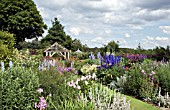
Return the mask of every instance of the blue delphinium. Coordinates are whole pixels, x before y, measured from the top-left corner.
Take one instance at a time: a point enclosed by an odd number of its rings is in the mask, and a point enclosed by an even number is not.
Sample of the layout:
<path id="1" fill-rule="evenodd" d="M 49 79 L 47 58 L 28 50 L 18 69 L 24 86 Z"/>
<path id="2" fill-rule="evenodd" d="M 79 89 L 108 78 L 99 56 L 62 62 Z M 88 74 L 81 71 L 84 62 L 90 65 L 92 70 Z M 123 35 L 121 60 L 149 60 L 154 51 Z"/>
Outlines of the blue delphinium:
<path id="1" fill-rule="evenodd" d="M 91 51 L 91 53 L 89 57 L 92 61 L 93 59 L 94 61 L 95 57 Z"/>
<path id="2" fill-rule="evenodd" d="M 119 56 L 114 56 L 110 54 L 108 55 L 104 55 L 103 59 L 101 59 L 101 66 L 97 67 L 99 69 L 105 68 L 109 68 L 115 65 L 118 65 L 121 60 L 121 57 Z"/>

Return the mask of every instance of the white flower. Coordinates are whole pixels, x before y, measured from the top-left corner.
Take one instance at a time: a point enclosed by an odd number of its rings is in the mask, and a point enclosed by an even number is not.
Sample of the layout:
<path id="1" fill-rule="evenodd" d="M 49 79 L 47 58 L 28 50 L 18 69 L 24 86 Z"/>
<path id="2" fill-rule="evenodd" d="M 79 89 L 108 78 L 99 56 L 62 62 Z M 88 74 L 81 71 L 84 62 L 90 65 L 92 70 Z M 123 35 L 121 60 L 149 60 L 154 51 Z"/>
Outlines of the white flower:
<path id="1" fill-rule="evenodd" d="M 75 84 L 78 85 L 78 82 L 80 81 L 76 80 Z"/>
<path id="2" fill-rule="evenodd" d="M 96 78 L 96 74 L 94 73 L 93 72 L 92 79 Z"/>
<path id="3" fill-rule="evenodd" d="M 81 78 L 81 82 L 82 81 L 86 79 L 83 75 Z"/>
<path id="4" fill-rule="evenodd" d="M 77 86 L 77 89 L 81 89 L 81 87 L 79 86 Z"/>
<path id="5" fill-rule="evenodd" d="M 85 81 L 85 84 L 88 85 L 88 83 L 89 82 Z"/>

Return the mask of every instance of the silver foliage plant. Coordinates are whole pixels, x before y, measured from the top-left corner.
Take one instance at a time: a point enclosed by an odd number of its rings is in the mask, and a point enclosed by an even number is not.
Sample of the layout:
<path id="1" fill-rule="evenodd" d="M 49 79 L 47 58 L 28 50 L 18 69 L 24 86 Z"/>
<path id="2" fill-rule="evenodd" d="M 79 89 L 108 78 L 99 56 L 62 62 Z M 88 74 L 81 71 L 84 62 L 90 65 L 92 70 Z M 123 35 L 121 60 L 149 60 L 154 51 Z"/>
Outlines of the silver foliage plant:
<path id="1" fill-rule="evenodd" d="M 157 97 L 156 98 L 157 103 L 158 101 L 158 106 L 162 106 L 168 108 L 170 108 L 170 97 L 168 93 L 168 92 L 163 96 L 159 93 L 161 93 L 161 88 L 159 86 L 159 92 Z"/>
<path id="2" fill-rule="evenodd" d="M 78 96 L 79 101 L 83 101 L 85 103 L 93 103 L 95 110 L 131 110 L 130 105 L 130 101 L 127 101 L 126 96 L 122 95 L 118 92 L 118 93 L 114 91 L 112 91 L 107 87 L 106 87 L 101 84 L 94 84 L 94 86 L 90 88 L 88 93 L 86 94 L 82 94 L 84 93 L 79 94 L 79 98 Z"/>

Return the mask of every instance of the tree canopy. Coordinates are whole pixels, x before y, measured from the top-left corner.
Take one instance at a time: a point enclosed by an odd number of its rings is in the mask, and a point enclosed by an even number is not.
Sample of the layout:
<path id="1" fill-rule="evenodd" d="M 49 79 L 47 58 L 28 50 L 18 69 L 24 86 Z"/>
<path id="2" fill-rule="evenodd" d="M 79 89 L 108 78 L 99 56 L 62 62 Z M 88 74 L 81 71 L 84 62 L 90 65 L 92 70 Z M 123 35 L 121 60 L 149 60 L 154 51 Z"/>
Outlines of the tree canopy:
<path id="1" fill-rule="evenodd" d="M 52 21 L 52 26 L 53 27 L 49 28 L 48 33 L 46 37 L 42 39 L 42 42 L 50 42 L 48 43 L 52 44 L 56 42 L 61 45 L 67 48 L 67 49 L 71 49 L 71 45 L 72 41 L 71 37 L 67 35 L 66 34 L 64 31 L 64 27 L 62 26 L 57 18 L 54 18 L 54 21 Z"/>
<path id="2" fill-rule="evenodd" d="M 14 48 L 13 48 L 15 43 L 14 40 L 13 34 L 11 34 L 7 32 L 0 31 L 0 61 L 3 61 L 8 62 L 10 59 L 11 58 L 13 57 L 13 52 Z"/>
<path id="3" fill-rule="evenodd" d="M 7 31 L 13 34 L 15 34 L 14 35 L 17 45 L 19 41 L 20 42 L 25 41 L 25 38 L 29 39 L 34 38 L 41 36 L 44 32 L 44 28 L 45 30 L 47 27 L 44 23 L 42 18 L 39 12 L 36 7 L 36 6 L 32 0 L 1 0 L 0 3 L 0 30 Z"/>
<path id="4" fill-rule="evenodd" d="M 111 53 L 117 51 L 119 47 L 119 46 L 114 40 L 112 41 L 111 41 L 107 44 L 105 48 L 107 48 L 107 51 L 110 51 Z"/>

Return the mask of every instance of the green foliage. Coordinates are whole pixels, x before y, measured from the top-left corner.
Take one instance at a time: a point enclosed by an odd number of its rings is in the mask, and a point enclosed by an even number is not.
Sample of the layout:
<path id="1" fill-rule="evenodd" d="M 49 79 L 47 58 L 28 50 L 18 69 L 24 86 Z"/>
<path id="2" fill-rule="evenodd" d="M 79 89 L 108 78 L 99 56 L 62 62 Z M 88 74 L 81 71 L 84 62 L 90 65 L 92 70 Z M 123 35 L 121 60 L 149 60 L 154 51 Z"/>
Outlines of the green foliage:
<path id="1" fill-rule="evenodd" d="M 80 40 L 76 39 L 75 38 L 72 42 L 72 50 L 75 51 L 79 49 L 82 50 L 82 44 Z"/>
<path id="2" fill-rule="evenodd" d="M 164 64 L 159 64 L 159 65 L 156 70 L 156 74 L 158 75 L 159 81 L 159 86 L 161 87 L 162 91 L 161 90 L 162 94 L 166 94 L 164 93 L 169 92 L 170 94 L 170 62 L 168 62 Z"/>
<path id="3" fill-rule="evenodd" d="M 14 43 L 14 39 L 13 35 L 7 32 L 0 31 L 0 46 L 1 44 L 0 49 L 0 61 L 4 61 L 6 63 L 10 61 L 8 60 L 11 60 L 14 56 L 15 54 L 13 52 L 14 48 L 13 48 L 15 41 Z"/>
<path id="4" fill-rule="evenodd" d="M 139 71 L 132 70 L 128 73 L 130 74 L 127 78 L 126 84 L 124 85 L 123 89 L 125 94 L 131 95 L 134 96 L 139 97 L 139 91 L 142 84 L 142 80 L 140 71 L 138 70 Z"/>
<path id="5" fill-rule="evenodd" d="M 121 76 L 125 73 L 125 69 L 121 67 L 123 66 L 119 65 L 121 66 L 116 65 L 114 66 L 113 66 L 109 68 L 105 69 L 100 69 L 102 70 L 98 69 L 97 72 L 97 77 L 104 85 L 108 85 L 109 84 L 114 80 L 116 80 L 116 78 Z"/>
<path id="6" fill-rule="evenodd" d="M 43 49 L 50 45 L 50 44 L 45 42 L 43 43 L 39 42 L 41 41 L 35 40 L 31 42 L 25 42 L 27 41 L 21 42 L 20 41 L 16 47 L 16 48 L 20 50 L 21 49 L 26 49 L 24 48 L 31 49 Z"/>
<path id="7" fill-rule="evenodd" d="M 14 34 L 15 40 L 16 38 L 16 43 L 20 42 L 25 41 L 25 38 L 29 39 L 34 38 L 40 36 L 42 36 L 43 31 L 44 33 L 43 29 L 46 29 L 47 27 L 43 22 L 43 20 L 39 12 L 36 7 L 36 6 L 32 0 L 26 0 L 28 1 L 22 0 L 1 0 L 0 5 L 0 30 L 7 31 Z"/>
<path id="8" fill-rule="evenodd" d="M 8 70 L 4 72 L 0 71 L 1 85 L 1 89 L 0 91 L 2 95 L 1 100 L 1 104 L 0 106 L 5 110 L 18 110 L 16 109 L 25 110 L 32 110 L 34 107 L 34 102 L 38 101 L 37 100 L 37 90 L 39 86 L 39 83 L 37 73 L 29 69 L 25 69 L 22 67 L 15 67 L 15 68 Z"/>
<path id="9" fill-rule="evenodd" d="M 114 41 L 112 41 L 108 43 L 105 48 L 107 48 L 107 52 L 113 53 L 114 52 L 118 51 L 119 45 Z"/>
<path id="10" fill-rule="evenodd" d="M 61 108 L 64 102 L 65 104 L 65 101 L 69 100 L 73 100 L 75 99 L 77 95 L 77 91 L 72 88 L 70 88 L 66 85 L 67 81 L 70 81 L 72 77 L 69 77 L 72 75 L 68 73 L 63 74 L 59 74 L 59 73 L 55 71 L 57 70 L 48 70 L 44 71 L 40 71 L 38 72 L 39 80 L 40 85 L 41 83 L 41 88 L 43 88 L 45 96 L 46 96 L 51 93 L 52 95 L 52 101 L 53 105 L 59 109 L 61 109 L 60 106 Z M 48 108 L 49 110 L 54 109 L 54 106 L 50 105 L 49 106 Z"/>
<path id="11" fill-rule="evenodd" d="M 158 81 L 157 74 L 153 73 L 154 69 L 151 63 L 146 63 L 146 60 L 145 63 L 141 64 L 136 64 L 132 65 L 132 66 L 128 72 L 128 76 L 126 82 L 126 83 L 123 88 L 125 94 L 131 95 L 136 97 L 147 101 L 151 101 L 151 99 L 155 97 L 158 89 Z M 140 69 L 141 67 L 142 69 L 142 70 Z"/>
<path id="12" fill-rule="evenodd" d="M 72 41 L 71 37 L 65 34 L 67 33 L 64 32 L 64 28 L 60 23 L 57 18 L 54 18 L 54 21 L 52 21 L 52 26 L 48 31 L 49 34 L 47 36 L 41 40 L 43 44 L 43 42 L 49 42 L 50 44 L 54 44 L 56 42 L 61 45 L 67 48 L 67 49 L 71 49 L 71 45 Z"/>
<path id="13" fill-rule="evenodd" d="M 86 59 L 90 60 L 89 57 L 89 53 L 77 53 L 75 54 L 77 59 L 82 60 Z M 89 62 L 91 61 L 87 61 Z M 90 64 L 91 64 L 92 63 L 90 63 Z"/>

